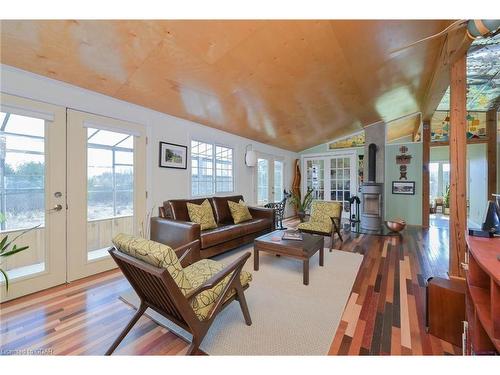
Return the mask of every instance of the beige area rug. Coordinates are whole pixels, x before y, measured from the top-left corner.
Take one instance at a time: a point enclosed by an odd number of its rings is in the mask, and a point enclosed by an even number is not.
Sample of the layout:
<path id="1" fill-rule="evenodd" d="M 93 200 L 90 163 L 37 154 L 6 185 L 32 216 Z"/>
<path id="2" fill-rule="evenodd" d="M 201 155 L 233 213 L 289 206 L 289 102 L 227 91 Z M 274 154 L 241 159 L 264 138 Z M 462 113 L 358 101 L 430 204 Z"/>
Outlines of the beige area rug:
<path id="1" fill-rule="evenodd" d="M 319 253 L 310 259 L 310 278 L 308 287 L 302 284 L 302 262 L 286 257 L 277 257 L 261 251 L 259 271 L 253 271 L 253 251 L 244 268 L 252 273 L 254 279 L 246 292 L 246 297 L 253 324 L 246 326 L 238 301 L 233 302 L 219 314 L 203 341 L 200 348 L 209 355 L 326 355 L 329 350 L 362 260 L 362 255 L 335 250 L 331 253 L 325 248 L 325 267 L 319 267 Z M 146 314 L 155 321 L 190 342 L 192 336 L 149 308 Z M 215 259 L 228 263 L 245 252 L 253 250 L 252 246 L 247 246 L 219 256 Z M 121 296 L 124 301 L 136 307 L 140 301 L 134 291 L 130 290 Z"/>

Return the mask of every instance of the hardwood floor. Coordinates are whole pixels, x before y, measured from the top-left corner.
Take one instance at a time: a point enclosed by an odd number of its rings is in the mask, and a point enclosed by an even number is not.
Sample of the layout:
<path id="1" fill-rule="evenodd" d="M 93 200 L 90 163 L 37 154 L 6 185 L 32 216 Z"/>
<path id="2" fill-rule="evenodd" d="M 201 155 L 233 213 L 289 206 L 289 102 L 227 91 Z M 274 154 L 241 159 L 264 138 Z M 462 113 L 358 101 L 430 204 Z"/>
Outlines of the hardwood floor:
<path id="1" fill-rule="evenodd" d="M 431 276 L 445 276 L 448 265 L 448 235 L 445 229 L 432 228 L 428 231 L 409 227 L 401 238 L 378 237 L 374 236 L 346 237 L 341 250 L 363 253 L 364 259 L 336 335 L 332 339 L 330 354 L 461 354 L 460 349 L 425 333 L 425 280 Z M 5 303 L 0 305 L 0 355 L 13 354 L 102 355 L 134 313 L 133 309 L 118 299 L 119 295 L 130 287 L 119 271 L 115 270 Z M 143 315 L 114 354 L 183 355 L 187 347 L 187 343 Z M 293 220 L 288 220 L 286 224 L 289 228 L 297 223 Z"/>
<path id="2" fill-rule="evenodd" d="M 340 324 L 328 354 L 353 355 L 398 355 L 461 354 L 461 349 L 426 333 L 425 326 L 425 283 L 428 278 L 434 276 L 447 277 L 448 259 L 448 233 L 446 229 L 431 228 L 427 231 L 414 227 L 408 227 L 401 237 L 387 237 L 365 236 L 347 239 L 342 246 L 342 250 L 364 253 L 364 259 L 354 285 Z"/>

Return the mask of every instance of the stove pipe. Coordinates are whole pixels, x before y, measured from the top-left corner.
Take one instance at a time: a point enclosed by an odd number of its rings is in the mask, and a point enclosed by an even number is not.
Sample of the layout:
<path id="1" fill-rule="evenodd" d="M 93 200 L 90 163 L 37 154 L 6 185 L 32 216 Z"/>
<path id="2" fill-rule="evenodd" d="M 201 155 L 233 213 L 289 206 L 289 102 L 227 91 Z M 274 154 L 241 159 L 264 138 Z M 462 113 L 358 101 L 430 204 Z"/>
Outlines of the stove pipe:
<path id="1" fill-rule="evenodd" d="M 368 149 L 368 178 L 368 182 L 375 182 L 376 180 L 376 156 L 377 148 L 376 144 L 372 143 L 370 143 Z"/>

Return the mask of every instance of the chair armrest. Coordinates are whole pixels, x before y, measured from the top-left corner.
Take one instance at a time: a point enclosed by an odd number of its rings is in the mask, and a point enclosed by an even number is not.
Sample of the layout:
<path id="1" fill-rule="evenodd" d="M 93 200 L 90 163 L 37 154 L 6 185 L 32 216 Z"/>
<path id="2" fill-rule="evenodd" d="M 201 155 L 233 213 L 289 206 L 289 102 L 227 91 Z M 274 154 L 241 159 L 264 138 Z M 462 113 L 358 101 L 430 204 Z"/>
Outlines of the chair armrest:
<path id="1" fill-rule="evenodd" d="M 174 250 L 180 261 L 182 267 L 185 267 L 200 260 L 200 240 L 196 240 L 179 247 Z"/>
<path id="2" fill-rule="evenodd" d="M 200 225 L 195 223 L 162 218 L 158 217 L 153 217 L 151 220 L 151 240 L 168 245 L 175 249 L 176 248 L 183 246 L 196 240 L 200 240 L 200 231 L 201 233 Z"/>
<path id="3" fill-rule="evenodd" d="M 248 252 L 243 255 L 225 267 L 220 271 L 196 288 L 186 295 L 186 297 L 189 301 L 197 295 L 204 291 L 212 288 L 215 286 L 234 271 L 238 269 L 238 274 L 252 253 Z"/>

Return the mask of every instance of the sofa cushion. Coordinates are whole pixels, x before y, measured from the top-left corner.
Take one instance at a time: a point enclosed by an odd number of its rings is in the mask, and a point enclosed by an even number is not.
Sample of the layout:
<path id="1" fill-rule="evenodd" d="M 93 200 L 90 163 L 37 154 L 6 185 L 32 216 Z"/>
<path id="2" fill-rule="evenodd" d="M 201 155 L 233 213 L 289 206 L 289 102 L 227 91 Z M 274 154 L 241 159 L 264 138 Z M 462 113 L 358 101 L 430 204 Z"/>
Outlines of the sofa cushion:
<path id="1" fill-rule="evenodd" d="M 244 201 L 240 200 L 239 203 L 237 203 L 229 200 L 227 201 L 231 214 L 231 215 L 235 224 L 238 224 L 252 219 L 252 217 Z"/>
<path id="2" fill-rule="evenodd" d="M 241 224 L 237 225 L 229 225 L 218 227 L 215 229 L 208 230 L 201 233 L 201 247 L 202 249 L 217 245 L 231 240 L 239 237 L 243 236 Z"/>
<path id="3" fill-rule="evenodd" d="M 163 206 L 165 211 L 165 217 L 170 218 L 174 220 L 185 221 L 190 221 L 189 215 L 187 207 L 187 203 L 191 203 L 199 205 L 203 203 L 207 198 L 201 198 L 199 199 L 175 199 L 164 202 Z M 211 202 L 211 199 L 208 200 Z"/>
<path id="4" fill-rule="evenodd" d="M 268 219 L 252 219 L 250 220 L 239 224 L 243 230 L 243 234 L 246 235 L 259 232 L 268 229 L 270 229 L 272 225 L 272 221 Z"/>
<path id="5" fill-rule="evenodd" d="M 230 274 L 220 282 L 212 288 L 204 291 L 191 300 L 191 305 L 198 319 L 203 320 L 207 319 L 211 310 L 228 283 L 231 276 Z M 204 259 L 189 266 L 184 269 L 186 275 L 194 289 L 201 285 L 211 277 L 220 271 L 225 267 L 225 264 L 209 259 Z M 252 275 L 246 271 L 241 271 L 240 276 L 240 281 L 243 286 L 247 285 L 252 279 Z M 226 300 L 235 294 L 234 288 L 228 295 Z"/>
<path id="6" fill-rule="evenodd" d="M 174 250 L 169 246 L 157 242 L 134 236 L 121 233 L 113 237 L 112 241 L 116 249 L 131 256 L 157 267 L 166 269 L 179 287 L 182 293 L 186 295 L 193 287 L 186 276 L 178 258 Z"/>
<path id="7" fill-rule="evenodd" d="M 201 205 L 188 202 L 187 205 L 190 221 L 200 224 L 201 230 L 205 230 L 212 229 L 217 227 L 210 202 L 206 198 Z"/>
<path id="8" fill-rule="evenodd" d="M 243 202 L 243 198 L 240 194 L 235 196 L 219 197 L 213 197 L 212 200 L 213 205 L 216 217 L 216 220 L 219 225 L 232 224 L 233 220 L 227 201 L 239 202 L 241 199 Z"/>

